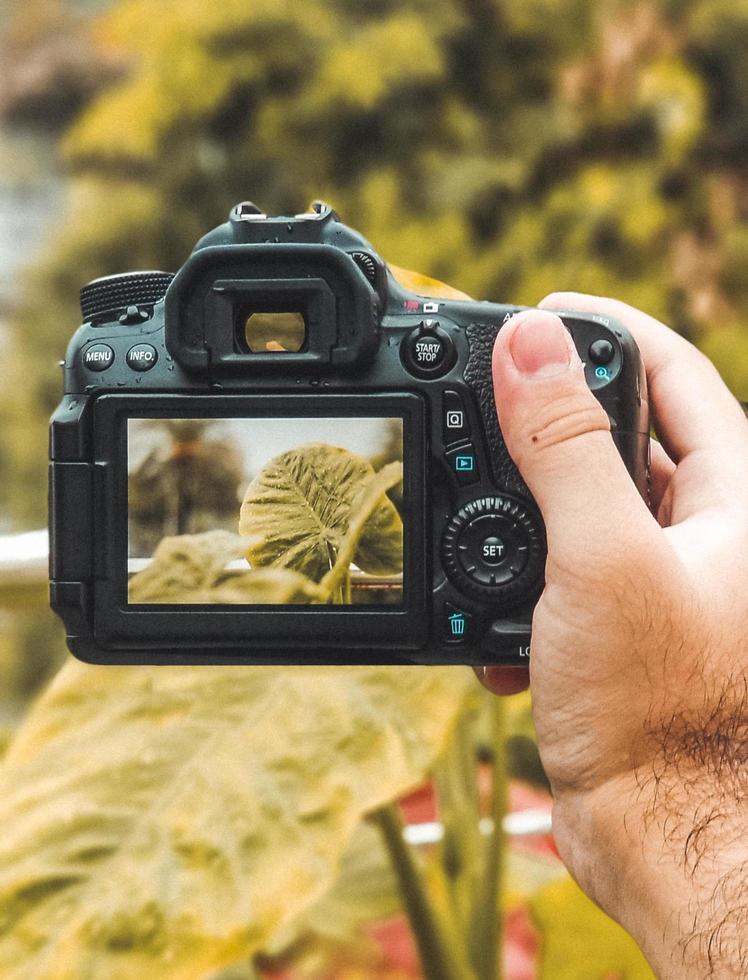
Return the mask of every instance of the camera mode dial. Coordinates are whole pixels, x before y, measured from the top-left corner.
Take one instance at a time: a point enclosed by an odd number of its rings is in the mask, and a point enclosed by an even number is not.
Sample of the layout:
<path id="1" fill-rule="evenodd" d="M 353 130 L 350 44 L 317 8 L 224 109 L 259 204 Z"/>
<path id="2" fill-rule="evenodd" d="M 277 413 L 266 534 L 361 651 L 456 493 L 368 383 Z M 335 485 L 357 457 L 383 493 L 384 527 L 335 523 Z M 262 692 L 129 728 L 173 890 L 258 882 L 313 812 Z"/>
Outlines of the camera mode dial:
<path id="1" fill-rule="evenodd" d="M 545 536 L 540 516 L 526 504 L 506 494 L 475 499 L 463 506 L 448 523 L 442 540 L 442 557 L 448 577 L 462 593 L 495 604 L 506 604 L 518 598 L 528 596 L 541 584 L 545 561 Z"/>
<path id="2" fill-rule="evenodd" d="M 351 257 L 372 286 L 376 287 L 377 277 L 377 264 L 373 257 L 369 253 L 358 250 L 350 253 Z"/>
<path id="3" fill-rule="evenodd" d="M 157 271 L 139 271 L 98 278 L 83 286 L 80 291 L 80 301 L 83 323 L 103 318 L 109 314 L 113 320 L 119 316 L 122 323 L 138 323 L 148 318 L 148 314 L 139 314 L 138 307 L 145 305 L 150 306 L 161 300 L 173 278 L 173 274 Z"/>

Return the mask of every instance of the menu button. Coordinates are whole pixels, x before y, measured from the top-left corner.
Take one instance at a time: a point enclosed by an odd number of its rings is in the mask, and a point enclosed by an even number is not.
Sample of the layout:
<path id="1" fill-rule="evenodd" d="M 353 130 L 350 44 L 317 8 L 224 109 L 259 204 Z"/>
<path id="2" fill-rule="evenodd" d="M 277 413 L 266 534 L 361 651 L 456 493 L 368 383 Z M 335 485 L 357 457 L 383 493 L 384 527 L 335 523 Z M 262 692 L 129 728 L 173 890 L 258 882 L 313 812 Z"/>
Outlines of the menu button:
<path id="1" fill-rule="evenodd" d="M 111 347 L 106 344 L 100 343 L 89 345 L 83 352 L 82 357 L 84 366 L 89 370 L 97 372 L 103 371 L 110 367 L 114 360 L 114 352 Z"/>

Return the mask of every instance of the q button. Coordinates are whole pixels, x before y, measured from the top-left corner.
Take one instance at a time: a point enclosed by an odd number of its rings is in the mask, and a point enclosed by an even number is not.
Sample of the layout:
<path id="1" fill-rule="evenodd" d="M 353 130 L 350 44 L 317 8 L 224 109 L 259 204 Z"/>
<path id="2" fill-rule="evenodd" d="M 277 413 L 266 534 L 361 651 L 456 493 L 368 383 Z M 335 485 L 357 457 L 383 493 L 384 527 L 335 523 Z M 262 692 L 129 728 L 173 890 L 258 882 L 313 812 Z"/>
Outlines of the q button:
<path id="1" fill-rule="evenodd" d="M 135 371 L 144 372 L 150 370 L 156 363 L 158 359 L 158 355 L 156 350 L 153 346 L 144 343 L 133 346 L 128 352 L 126 358 L 126 362 L 129 367 Z"/>

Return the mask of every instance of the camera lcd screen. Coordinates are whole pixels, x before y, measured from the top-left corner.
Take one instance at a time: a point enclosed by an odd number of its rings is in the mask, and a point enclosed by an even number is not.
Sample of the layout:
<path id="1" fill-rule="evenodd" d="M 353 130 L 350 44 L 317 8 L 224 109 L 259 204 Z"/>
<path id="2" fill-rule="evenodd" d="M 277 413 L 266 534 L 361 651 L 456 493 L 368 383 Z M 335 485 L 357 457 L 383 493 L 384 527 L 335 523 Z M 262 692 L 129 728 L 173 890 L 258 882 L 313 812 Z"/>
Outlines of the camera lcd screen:
<path id="1" fill-rule="evenodd" d="M 237 606 L 403 606 L 404 511 L 403 506 L 403 417 L 255 417 L 251 418 L 129 418 L 127 428 L 128 555 L 127 596 L 129 604 Z"/>

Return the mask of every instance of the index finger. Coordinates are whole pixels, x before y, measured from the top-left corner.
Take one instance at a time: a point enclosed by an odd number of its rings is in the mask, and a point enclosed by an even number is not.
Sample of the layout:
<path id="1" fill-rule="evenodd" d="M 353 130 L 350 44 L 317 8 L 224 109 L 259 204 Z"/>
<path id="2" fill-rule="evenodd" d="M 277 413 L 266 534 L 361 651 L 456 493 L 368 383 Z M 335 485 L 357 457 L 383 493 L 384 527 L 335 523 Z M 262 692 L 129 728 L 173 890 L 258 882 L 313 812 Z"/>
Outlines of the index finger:
<path id="1" fill-rule="evenodd" d="M 573 292 L 556 292 L 545 297 L 538 305 L 545 309 L 600 313 L 616 319 L 628 329 L 639 346 L 646 371 L 651 409 L 657 432 L 670 457 L 678 464 L 693 452 L 703 452 L 711 457 L 718 452 L 722 482 L 732 463 L 736 464 L 744 480 L 748 466 L 748 423 L 739 403 L 730 392 L 711 361 L 689 342 L 658 320 L 620 301 Z"/>
<path id="2" fill-rule="evenodd" d="M 526 690 L 529 686 L 529 669 L 519 667 L 492 665 L 485 666 L 474 666 L 473 669 L 479 681 L 494 694 L 506 696 Z"/>

